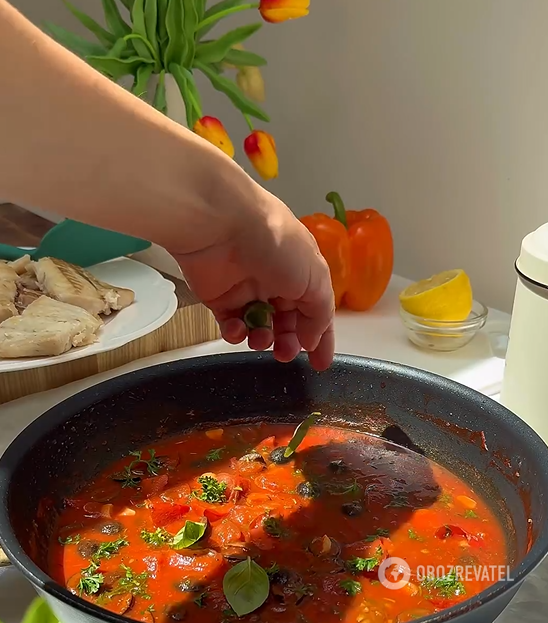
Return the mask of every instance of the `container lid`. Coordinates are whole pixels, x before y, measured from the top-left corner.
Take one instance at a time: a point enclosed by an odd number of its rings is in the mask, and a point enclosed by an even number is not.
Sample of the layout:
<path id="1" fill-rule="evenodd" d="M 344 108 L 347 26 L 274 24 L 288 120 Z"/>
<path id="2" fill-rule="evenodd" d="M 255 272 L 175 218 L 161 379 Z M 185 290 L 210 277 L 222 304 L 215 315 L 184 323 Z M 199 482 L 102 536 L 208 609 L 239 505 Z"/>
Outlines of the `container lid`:
<path id="1" fill-rule="evenodd" d="M 527 235 L 522 241 L 521 252 L 516 264 L 518 271 L 527 278 L 544 286 L 548 286 L 548 223 L 543 225 L 533 232 Z"/>

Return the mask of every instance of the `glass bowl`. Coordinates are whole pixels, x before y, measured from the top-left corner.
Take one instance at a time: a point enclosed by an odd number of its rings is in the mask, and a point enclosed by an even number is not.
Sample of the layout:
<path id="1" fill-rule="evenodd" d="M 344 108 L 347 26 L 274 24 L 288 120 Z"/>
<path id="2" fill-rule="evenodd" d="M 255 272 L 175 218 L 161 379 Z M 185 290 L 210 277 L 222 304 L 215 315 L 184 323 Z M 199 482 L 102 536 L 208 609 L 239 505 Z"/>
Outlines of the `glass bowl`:
<path id="1" fill-rule="evenodd" d="M 469 343 L 481 329 L 485 325 L 488 313 L 488 309 L 480 302 L 474 301 L 471 313 L 464 321 L 442 321 L 427 319 L 413 315 L 400 308 L 400 315 L 410 341 L 421 348 L 443 352 L 455 351 Z"/>

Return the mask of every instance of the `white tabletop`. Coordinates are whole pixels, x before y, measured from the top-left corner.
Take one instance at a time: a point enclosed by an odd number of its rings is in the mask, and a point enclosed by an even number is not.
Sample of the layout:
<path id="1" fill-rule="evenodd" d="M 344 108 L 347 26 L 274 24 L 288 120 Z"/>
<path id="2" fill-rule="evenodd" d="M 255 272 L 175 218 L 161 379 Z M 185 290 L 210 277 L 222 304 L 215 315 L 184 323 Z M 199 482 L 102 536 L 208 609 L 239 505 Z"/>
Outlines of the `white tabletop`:
<path id="1" fill-rule="evenodd" d="M 374 310 L 366 314 L 343 312 L 338 314 L 336 322 L 337 352 L 367 356 L 407 364 L 446 376 L 492 396 L 499 392 L 504 365 L 505 336 L 509 325 L 509 316 L 491 309 L 486 327 L 469 345 L 454 353 L 435 353 L 421 350 L 412 345 L 407 339 L 398 315 L 398 293 L 408 282 L 398 277 L 394 277 L 384 298 Z M 0 454 L 21 430 L 48 408 L 78 391 L 112 377 L 136 369 L 182 358 L 232 351 L 245 350 L 246 346 L 231 346 L 220 341 L 166 353 L 135 362 L 109 372 L 44 393 L 31 396 L 0 406 Z M 546 564 L 525 583 L 512 603 L 496 623 L 512 623 L 518 617 L 524 623 L 544 623 L 548 609 L 548 564 Z M 33 590 L 15 569 L 0 570 L 0 620 L 4 623 L 20 623 L 22 613 L 34 595 Z"/>

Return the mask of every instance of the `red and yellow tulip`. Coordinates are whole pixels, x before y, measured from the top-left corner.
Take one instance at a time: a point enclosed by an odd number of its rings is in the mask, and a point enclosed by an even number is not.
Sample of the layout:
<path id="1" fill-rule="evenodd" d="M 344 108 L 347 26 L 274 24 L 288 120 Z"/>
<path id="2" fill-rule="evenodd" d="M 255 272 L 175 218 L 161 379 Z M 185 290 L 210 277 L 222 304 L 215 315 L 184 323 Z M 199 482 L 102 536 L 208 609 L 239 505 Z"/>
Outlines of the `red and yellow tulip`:
<path id="1" fill-rule="evenodd" d="M 310 0 L 261 0 L 259 10 L 264 20 L 271 23 L 278 23 L 293 19 L 304 17 L 309 14 Z"/>
<path id="2" fill-rule="evenodd" d="M 261 71 L 258 67 L 252 66 L 247 67 L 241 67 L 236 76 L 236 82 L 246 96 L 255 101 L 261 103 L 265 101 L 265 86 Z"/>
<path id="3" fill-rule="evenodd" d="M 208 141 L 220 149 L 231 158 L 234 158 L 235 151 L 234 146 L 226 130 L 220 120 L 214 117 L 208 116 L 204 116 L 196 122 L 193 129 L 196 134 Z"/>
<path id="4" fill-rule="evenodd" d="M 270 180 L 278 177 L 278 168 L 279 168 L 275 142 L 274 137 L 265 131 L 255 130 L 244 140 L 244 150 L 256 170 L 264 180 Z"/>

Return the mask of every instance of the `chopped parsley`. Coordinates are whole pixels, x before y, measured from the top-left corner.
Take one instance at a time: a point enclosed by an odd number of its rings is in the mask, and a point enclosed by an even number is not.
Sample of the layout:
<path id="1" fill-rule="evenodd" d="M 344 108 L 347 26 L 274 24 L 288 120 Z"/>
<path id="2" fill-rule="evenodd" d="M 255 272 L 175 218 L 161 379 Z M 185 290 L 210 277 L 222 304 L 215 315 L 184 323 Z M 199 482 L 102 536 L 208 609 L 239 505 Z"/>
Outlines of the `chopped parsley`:
<path id="1" fill-rule="evenodd" d="M 478 516 L 473 509 L 466 509 L 464 513 L 464 517 L 467 518 L 478 518 Z"/>
<path id="2" fill-rule="evenodd" d="M 130 452 L 130 456 L 136 457 L 133 461 L 120 472 L 114 474 L 113 479 L 122 483 L 122 488 L 133 487 L 137 487 L 141 481 L 142 472 L 136 470 L 139 465 L 146 466 L 146 473 L 150 476 L 157 476 L 162 466 L 161 461 L 156 457 L 156 453 L 154 449 L 148 449 L 149 459 L 144 459 L 142 451 L 134 451 Z"/>
<path id="3" fill-rule="evenodd" d="M 205 597 L 206 599 L 207 593 L 203 592 L 194 599 L 193 601 L 199 608 L 203 608 L 205 604 L 204 603 Z"/>
<path id="4" fill-rule="evenodd" d="M 367 542 L 372 542 L 381 537 L 388 537 L 389 535 L 389 531 L 385 529 L 380 528 L 376 530 L 374 534 L 370 535 L 367 536 L 365 540 Z"/>
<path id="5" fill-rule="evenodd" d="M 121 538 L 114 541 L 110 541 L 101 543 L 98 548 L 96 552 L 93 554 L 92 559 L 93 561 L 98 562 L 103 558 L 110 558 L 119 552 L 122 547 L 129 545 L 128 541 L 122 538 Z"/>
<path id="6" fill-rule="evenodd" d="M 445 492 L 438 498 L 438 502 L 442 505 L 445 506 L 449 505 L 452 501 L 452 497 L 449 493 Z"/>
<path id="7" fill-rule="evenodd" d="M 347 594 L 351 596 L 355 596 L 362 591 L 361 583 L 353 580 L 344 580 L 339 583 L 339 586 L 346 591 Z"/>
<path id="8" fill-rule="evenodd" d="M 160 546 L 165 544 L 169 544 L 173 541 L 173 536 L 163 528 L 158 528 L 153 532 L 147 531 L 146 529 L 142 529 L 140 535 L 143 541 L 149 545 L 154 546 Z"/>
<path id="9" fill-rule="evenodd" d="M 349 483 L 334 483 L 330 485 L 328 490 L 331 495 L 337 495 L 358 494 L 362 492 L 362 487 L 355 479 Z"/>
<path id="10" fill-rule="evenodd" d="M 378 547 L 374 556 L 368 558 L 354 557 L 347 562 L 347 566 L 349 570 L 353 573 L 364 572 L 371 572 L 380 564 L 383 551 L 381 547 Z"/>
<path id="11" fill-rule="evenodd" d="M 143 572 L 139 574 L 135 574 L 131 568 L 123 564 L 121 566 L 125 572 L 125 576 L 118 581 L 118 587 L 110 594 L 121 594 L 129 592 L 135 596 L 139 596 L 146 600 L 151 598 L 147 591 L 148 572 Z"/>
<path id="12" fill-rule="evenodd" d="M 81 597 L 82 594 L 91 595 L 96 594 L 100 589 L 104 581 L 104 577 L 102 573 L 98 572 L 99 564 L 92 560 L 88 566 L 88 567 L 82 570 L 80 579 L 77 588 L 77 589 Z"/>
<path id="13" fill-rule="evenodd" d="M 421 541 L 424 539 L 423 538 L 419 536 L 417 532 L 412 528 L 409 528 L 408 531 L 408 535 L 409 539 L 417 541 Z"/>
<path id="14" fill-rule="evenodd" d="M 206 458 L 206 460 L 212 462 L 220 460 L 224 451 L 226 447 L 227 446 L 216 449 L 214 449 L 207 453 Z"/>
<path id="15" fill-rule="evenodd" d="M 279 538 L 283 537 L 287 535 L 287 530 L 284 528 L 280 519 L 274 517 L 268 516 L 263 521 L 263 528 L 266 533 L 270 536 L 275 538 Z"/>
<path id="16" fill-rule="evenodd" d="M 438 578 L 434 577 L 427 577 L 422 582 L 422 586 L 429 591 L 435 590 L 441 597 L 449 598 L 450 597 L 462 595 L 466 593 L 464 585 L 460 579 L 456 570 L 452 569 L 447 575 Z"/>
<path id="17" fill-rule="evenodd" d="M 270 565 L 271 566 L 265 569 L 265 570 L 269 577 L 271 577 L 278 573 L 280 569 L 279 565 L 275 562 L 274 562 Z"/>
<path id="18" fill-rule="evenodd" d="M 408 496 L 404 493 L 397 493 L 394 494 L 390 503 L 385 506 L 385 508 L 407 508 L 412 507 L 408 499 Z"/>
<path id="19" fill-rule="evenodd" d="M 215 478 L 211 476 L 200 476 L 198 481 L 202 488 L 201 493 L 194 494 L 200 500 L 211 503 L 222 503 L 226 502 L 226 493 L 227 484 L 224 482 L 220 482 Z"/>
<path id="20" fill-rule="evenodd" d="M 81 538 L 80 534 L 75 534 L 77 535 L 70 535 L 64 538 L 62 537 L 58 537 L 58 540 L 60 544 L 64 546 L 72 544 L 77 544 L 80 542 Z"/>

